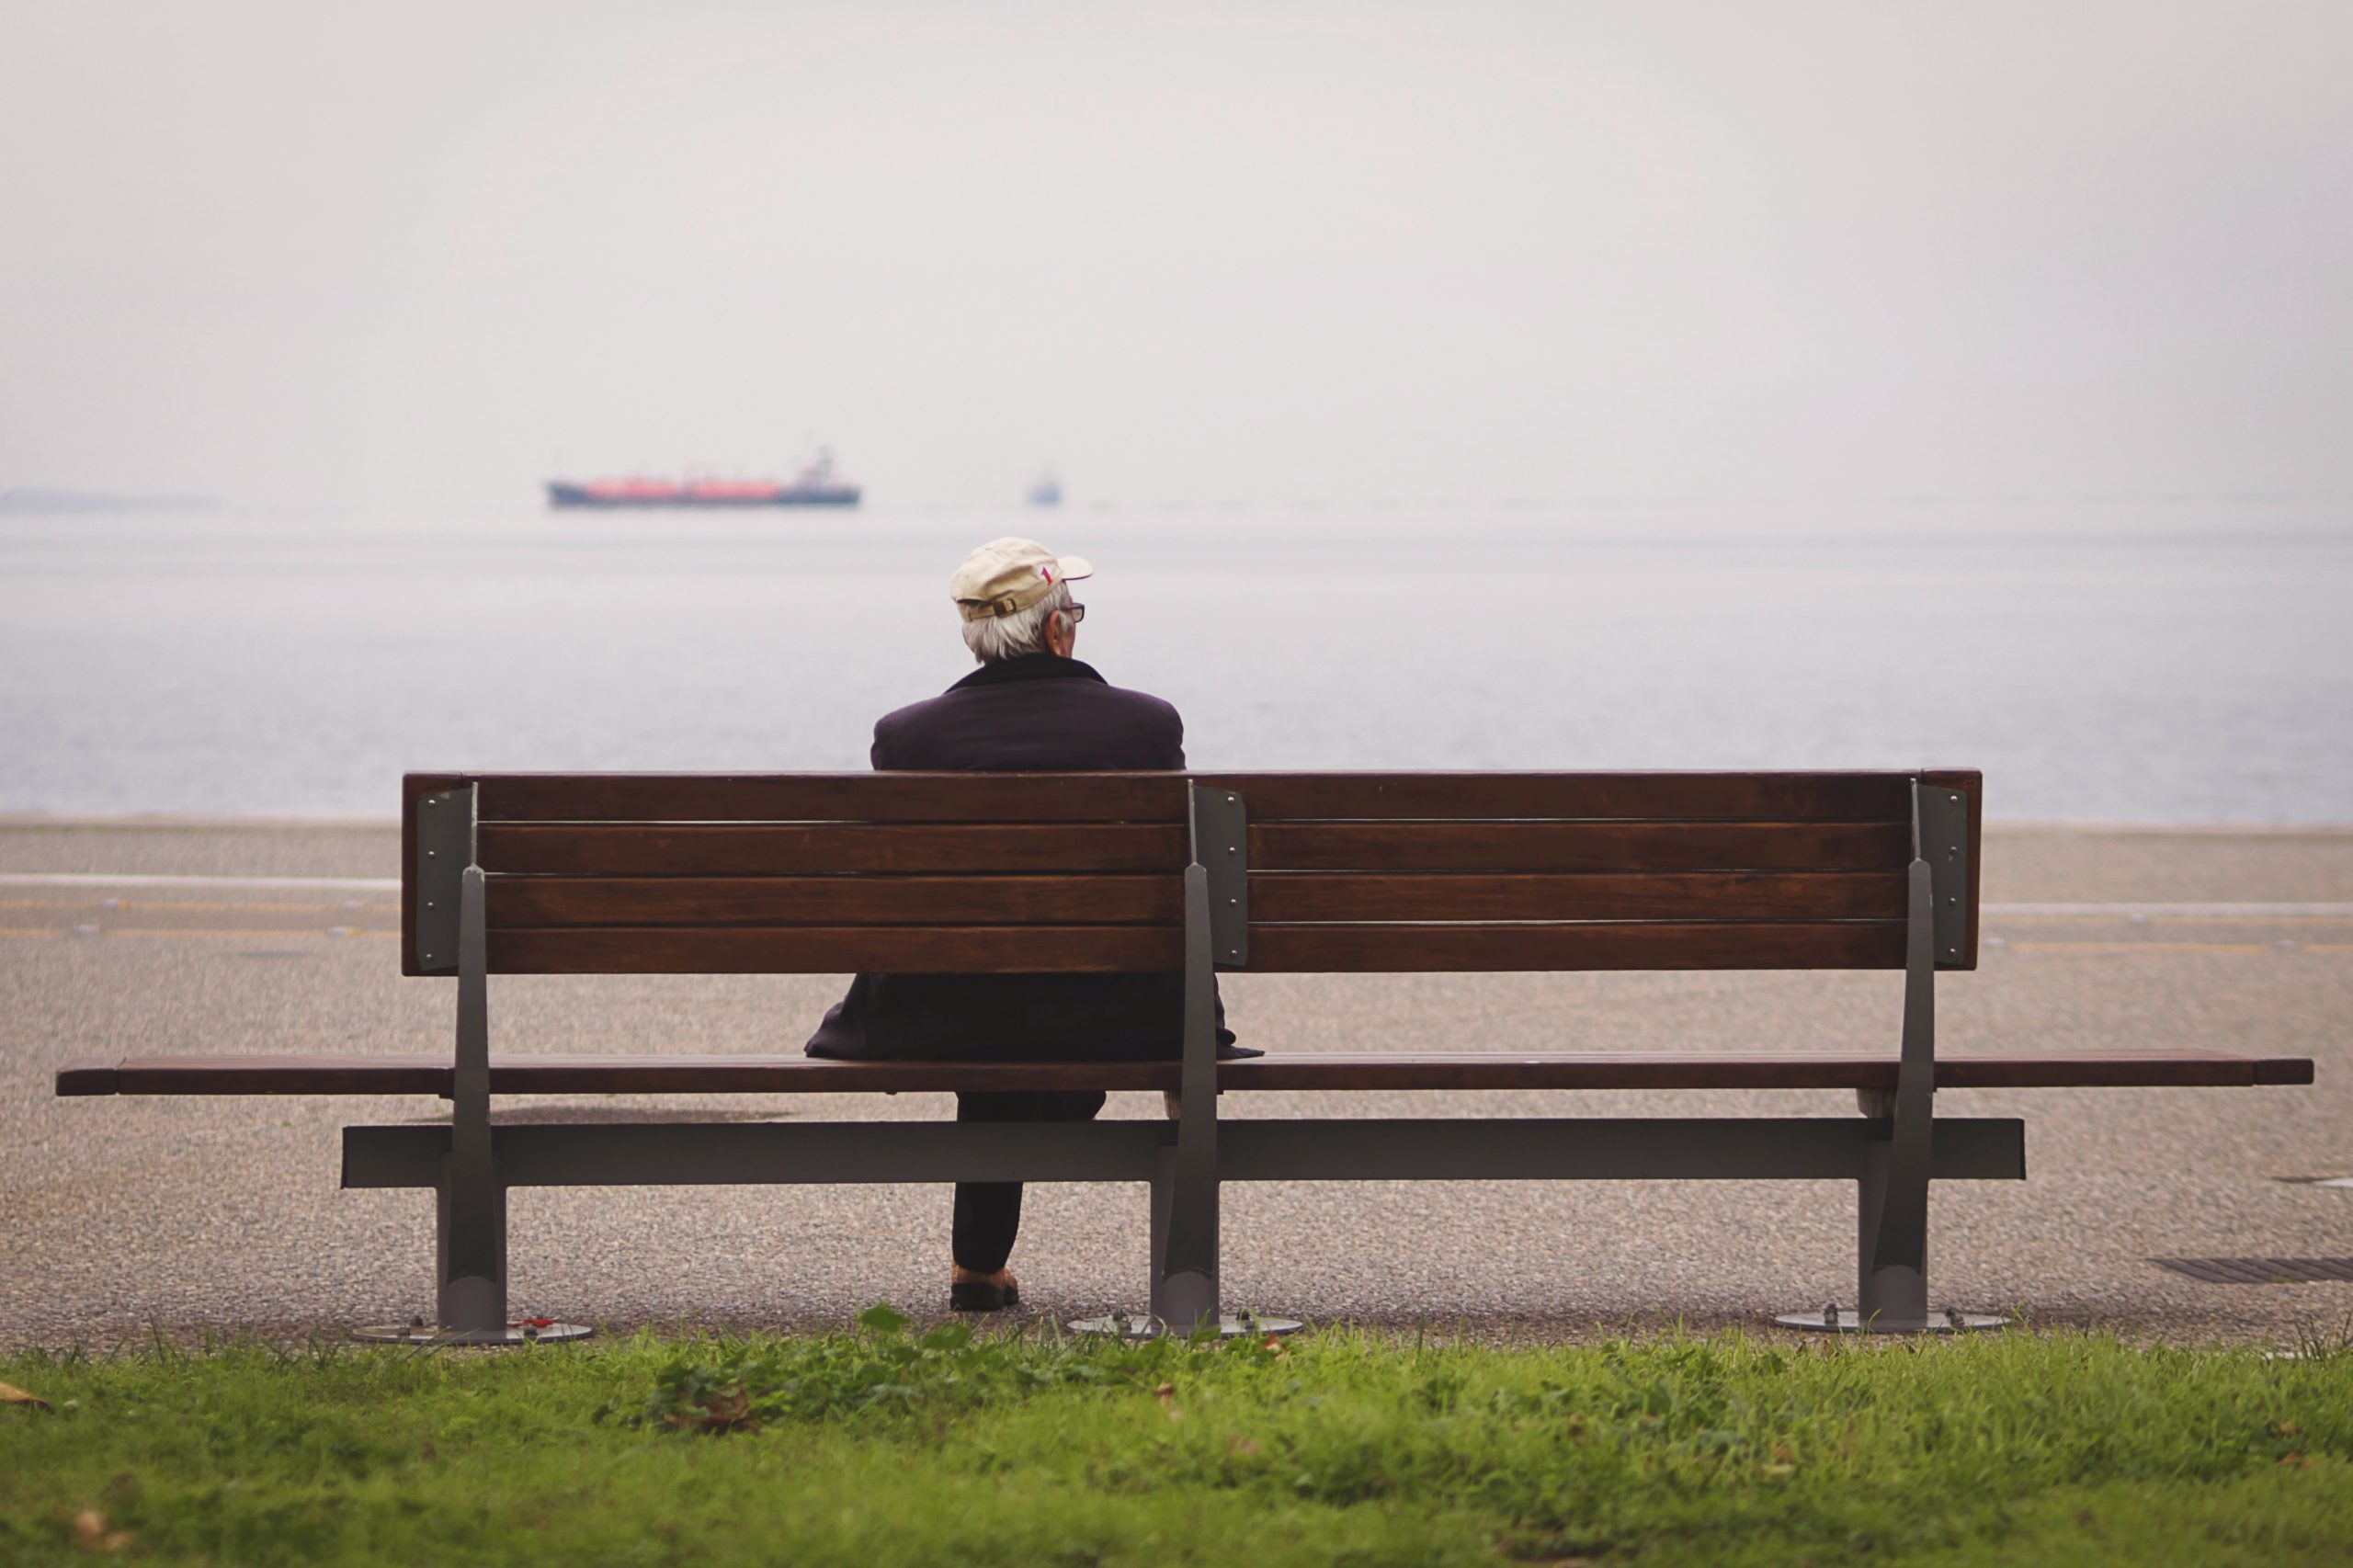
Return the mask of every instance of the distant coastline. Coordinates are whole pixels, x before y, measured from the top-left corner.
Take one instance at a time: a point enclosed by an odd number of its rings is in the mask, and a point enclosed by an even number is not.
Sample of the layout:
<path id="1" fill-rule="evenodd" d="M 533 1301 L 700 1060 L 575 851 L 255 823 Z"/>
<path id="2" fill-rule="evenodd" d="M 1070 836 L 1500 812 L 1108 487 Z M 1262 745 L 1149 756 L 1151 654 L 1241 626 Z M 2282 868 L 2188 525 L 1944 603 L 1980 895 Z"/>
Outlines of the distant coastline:
<path id="1" fill-rule="evenodd" d="M 218 497 L 202 495 L 117 494 L 48 488 L 24 487 L 0 490 L 0 513 L 59 513 L 173 510 L 216 510 L 223 504 Z"/>

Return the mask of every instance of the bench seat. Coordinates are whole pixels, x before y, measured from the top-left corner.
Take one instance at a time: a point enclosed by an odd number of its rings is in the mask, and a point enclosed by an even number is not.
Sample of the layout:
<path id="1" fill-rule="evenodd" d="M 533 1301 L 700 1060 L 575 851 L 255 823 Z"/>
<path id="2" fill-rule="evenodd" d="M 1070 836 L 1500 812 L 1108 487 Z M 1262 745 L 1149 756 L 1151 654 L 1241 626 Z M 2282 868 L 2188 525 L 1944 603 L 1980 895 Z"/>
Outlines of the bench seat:
<path id="1" fill-rule="evenodd" d="M 1893 1089 L 1899 1060 L 1886 1053 L 1836 1051 L 1710 1051 L 1686 1056 L 1654 1052 L 1515 1053 L 1290 1053 L 1218 1064 L 1221 1091 L 1344 1091 L 1746 1089 Z M 789 1094 L 978 1090 L 1176 1090 L 1179 1062 L 835 1062 L 794 1055 L 495 1055 L 490 1058 L 490 1089 L 498 1094 Z M 56 1074 L 60 1096 L 153 1095 L 450 1095 L 454 1069 L 448 1055 L 289 1055 L 139 1057 L 68 1065 Z M 1954 1053 L 1935 1059 L 1936 1088 L 2287 1085 L 2313 1083 L 2313 1061 L 2166 1047 L 2129 1051 Z"/>

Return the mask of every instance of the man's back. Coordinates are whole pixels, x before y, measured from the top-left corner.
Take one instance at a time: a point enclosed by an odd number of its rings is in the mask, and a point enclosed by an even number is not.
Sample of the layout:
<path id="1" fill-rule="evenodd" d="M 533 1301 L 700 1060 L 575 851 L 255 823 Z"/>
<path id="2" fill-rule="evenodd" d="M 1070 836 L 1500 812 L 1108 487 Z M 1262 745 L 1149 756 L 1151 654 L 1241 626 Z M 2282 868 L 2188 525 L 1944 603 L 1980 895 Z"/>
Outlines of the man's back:
<path id="1" fill-rule="evenodd" d="M 811 1055 L 853 1059 L 1154 1059 L 1178 1055 L 1181 1038 L 1180 975 L 930 975 L 861 974 L 806 1044 Z M 1111 687 L 1089 665 L 1072 658 L 1038 653 L 986 664 L 940 696 L 894 711 L 878 722 L 870 756 L 876 769 L 930 771 L 1107 771 L 1182 769 L 1182 722 L 1174 707 L 1154 696 Z"/>
<path id="2" fill-rule="evenodd" d="M 1038 653 L 983 665 L 940 696 L 895 710 L 878 722 L 870 758 L 877 770 L 961 771 L 1138 771 L 1185 767 L 1181 720 L 1173 706 L 1155 697 L 1110 686 L 1091 666 L 1074 658 Z"/>

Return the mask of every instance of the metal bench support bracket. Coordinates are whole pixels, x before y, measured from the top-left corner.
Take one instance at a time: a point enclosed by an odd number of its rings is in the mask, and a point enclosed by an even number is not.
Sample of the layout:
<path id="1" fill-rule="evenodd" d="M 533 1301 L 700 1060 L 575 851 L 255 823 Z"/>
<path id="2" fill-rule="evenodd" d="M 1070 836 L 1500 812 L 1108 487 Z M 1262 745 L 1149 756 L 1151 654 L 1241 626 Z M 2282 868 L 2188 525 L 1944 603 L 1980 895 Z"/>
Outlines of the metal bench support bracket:
<path id="1" fill-rule="evenodd" d="M 463 872 L 473 863 L 474 790 L 470 786 L 421 797 L 416 807 L 416 852 L 413 944 L 421 974 L 459 974 L 460 918 Z"/>
<path id="2" fill-rule="evenodd" d="M 1217 1135 L 1216 968 L 1246 962 L 1246 808 L 1237 793 L 1194 785 L 1188 790 L 1191 861 L 1184 873 L 1185 951 L 1179 1118 L 1175 1153 L 1153 1183 L 1154 1244 L 1149 1316 L 1176 1333 L 1219 1321 L 1220 1202 Z"/>
<path id="3" fill-rule="evenodd" d="M 1858 1288 L 1852 1312 L 1780 1313 L 1776 1321 L 1790 1326 L 1910 1334 L 1999 1325 L 2005 1319 L 1930 1308 L 1926 1267 L 1930 1177 L 1934 1161 L 1935 981 L 1939 964 L 1960 965 L 1965 957 L 1968 850 L 1966 798 L 1915 779 L 1912 787 L 1913 858 L 1908 871 L 1905 975 L 1897 1085 L 1893 1093 L 1866 1091 L 1859 1095 L 1864 1114 L 1888 1119 L 1890 1137 L 1870 1148 L 1858 1186 Z"/>

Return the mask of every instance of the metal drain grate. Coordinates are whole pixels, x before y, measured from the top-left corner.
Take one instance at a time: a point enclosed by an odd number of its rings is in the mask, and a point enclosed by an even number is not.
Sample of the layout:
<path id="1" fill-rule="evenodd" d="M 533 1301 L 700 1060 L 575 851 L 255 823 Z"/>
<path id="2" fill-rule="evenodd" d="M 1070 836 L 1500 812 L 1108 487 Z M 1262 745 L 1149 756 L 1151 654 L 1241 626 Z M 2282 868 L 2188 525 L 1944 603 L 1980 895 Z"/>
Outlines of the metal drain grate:
<path id="1" fill-rule="evenodd" d="M 2156 1258 L 2150 1260 L 2169 1270 L 2205 1282 L 2237 1284 L 2353 1282 L 2353 1257 L 2243 1257 Z"/>

